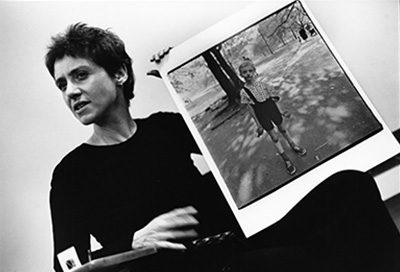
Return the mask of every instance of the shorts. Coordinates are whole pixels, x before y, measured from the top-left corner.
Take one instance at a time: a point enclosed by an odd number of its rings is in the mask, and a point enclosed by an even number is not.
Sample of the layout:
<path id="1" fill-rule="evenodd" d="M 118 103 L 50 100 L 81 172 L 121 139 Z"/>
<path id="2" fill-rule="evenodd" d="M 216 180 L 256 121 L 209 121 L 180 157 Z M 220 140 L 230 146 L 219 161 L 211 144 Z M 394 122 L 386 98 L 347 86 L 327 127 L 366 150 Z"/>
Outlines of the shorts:
<path id="1" fill-rule="evenodd" d="M 273 124 L 277 125 L 281 125 L 282 121 L 283 121 L 281 113 L 278 108 L 275 102 L 271 99 L 267 99 L 266 101 L 252 105 L 255 112 L 255 114 L 258 120 L 262 126 L 266 131 L 270 131 L 274 128 Z"/>

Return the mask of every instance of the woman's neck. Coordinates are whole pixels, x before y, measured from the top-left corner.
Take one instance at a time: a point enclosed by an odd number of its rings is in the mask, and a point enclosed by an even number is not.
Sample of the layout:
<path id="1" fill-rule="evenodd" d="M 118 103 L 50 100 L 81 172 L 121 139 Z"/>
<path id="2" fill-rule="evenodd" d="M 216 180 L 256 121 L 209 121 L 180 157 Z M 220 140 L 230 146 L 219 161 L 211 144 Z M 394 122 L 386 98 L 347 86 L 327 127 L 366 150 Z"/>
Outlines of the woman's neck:
<path id="1" fill-rule="evenodd" d="M 137 130 L 137 126 L 135 122 L 130 115 L 129 110 L 123 113 L 119 113 L 115 118 L 110 118 L 106 121 L 104 121 L 100 124 L 96 123 L 93 126 L 94 130 L 92 136 L 88 139 L 87 143 L 93 145 L 108 145 L 117 144 L 125 141 L 130 138 L 135 134 Z"/>

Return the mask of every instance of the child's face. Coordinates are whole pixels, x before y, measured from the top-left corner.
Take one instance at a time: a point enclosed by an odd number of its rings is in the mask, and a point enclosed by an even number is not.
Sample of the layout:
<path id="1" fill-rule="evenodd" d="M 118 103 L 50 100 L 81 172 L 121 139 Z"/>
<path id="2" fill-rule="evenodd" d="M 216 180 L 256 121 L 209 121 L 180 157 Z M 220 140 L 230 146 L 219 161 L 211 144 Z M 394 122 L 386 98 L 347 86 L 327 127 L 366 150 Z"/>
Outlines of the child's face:
<path id="1" fill-rule="evenodd" d="M 241 67 L 240 71 L 240 75 L 247 81 L 253 79 L 255 73 L 255 69 L 254 67 L 250 65 L 245 65 L 247 66 Z"/>

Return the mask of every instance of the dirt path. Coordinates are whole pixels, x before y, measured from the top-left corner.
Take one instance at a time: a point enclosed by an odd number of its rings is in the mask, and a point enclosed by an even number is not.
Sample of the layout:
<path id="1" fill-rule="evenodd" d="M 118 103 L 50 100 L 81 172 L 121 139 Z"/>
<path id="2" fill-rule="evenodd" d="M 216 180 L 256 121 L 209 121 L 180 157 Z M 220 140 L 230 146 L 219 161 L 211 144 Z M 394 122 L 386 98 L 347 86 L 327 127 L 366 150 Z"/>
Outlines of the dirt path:
<path id="1" fill-rule="evenodd" d="M 288 174 L 267 133 L 258 138 L 256 136 L 256 125 L 245 108 L 241 108 L 223 122 L 213 118 L 218 107 L 222 108 L 225 104 L 221 101 L 216 110 L 209 110 L 196 120 L 197 124 L 212 155 L 229 187 L 230 191 L 239 207 L 248 203 L 288 182 L 352 144 L 359 141 L 380 126 L 366 108 L 354 89 L 320 40 L 315 38 L 306 43 L 291 46 L 289 51 L 273 61 L 268 63 L 260 63 L 257 69 L 265 81 L 272 86 L 280 97 L 279 107 L 283 110 L 287 110 L 291 113 L 291 117 L 284 120 L 284 124 L 296 142 L 308 150 L 308 154 L 304 157 L 298 157 L 281 138 L 284 148 L 298 169 L 296 175 L 292 176 Z M 216 122 L 221 122 L 216 126 Z"/>

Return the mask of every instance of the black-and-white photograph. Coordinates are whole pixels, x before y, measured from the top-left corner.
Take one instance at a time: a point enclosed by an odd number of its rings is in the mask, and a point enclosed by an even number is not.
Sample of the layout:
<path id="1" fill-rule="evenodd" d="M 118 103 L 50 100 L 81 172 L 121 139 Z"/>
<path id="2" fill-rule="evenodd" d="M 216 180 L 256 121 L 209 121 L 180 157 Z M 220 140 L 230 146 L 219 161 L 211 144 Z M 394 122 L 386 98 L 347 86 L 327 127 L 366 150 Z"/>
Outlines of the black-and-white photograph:
<path id="1" fill-rule="evenodd" d="M 400 271 L 400 148 L 398 3 L 392 0 L 366 1 L 333 0 L 329 1 L 291 0 L 257 1 L 139 1 L 0 1 L 0 75 L 2 87 L 0 91 L 0 271 L 114 272 L 172 271 L 176 272 L 343 271 Z"/>
<path id="2" fill-rule="evenodd" d="M 356 88 L 338 62 L 299 0 L 265 16 L 265 18 L 210 48 L 168 74 L 171 83 L 179 95 L 218 168 L 238 208 L 242 207 L 277 189 L 344 151 L 380 131 L 382 127 L 362 98 Z"/>

